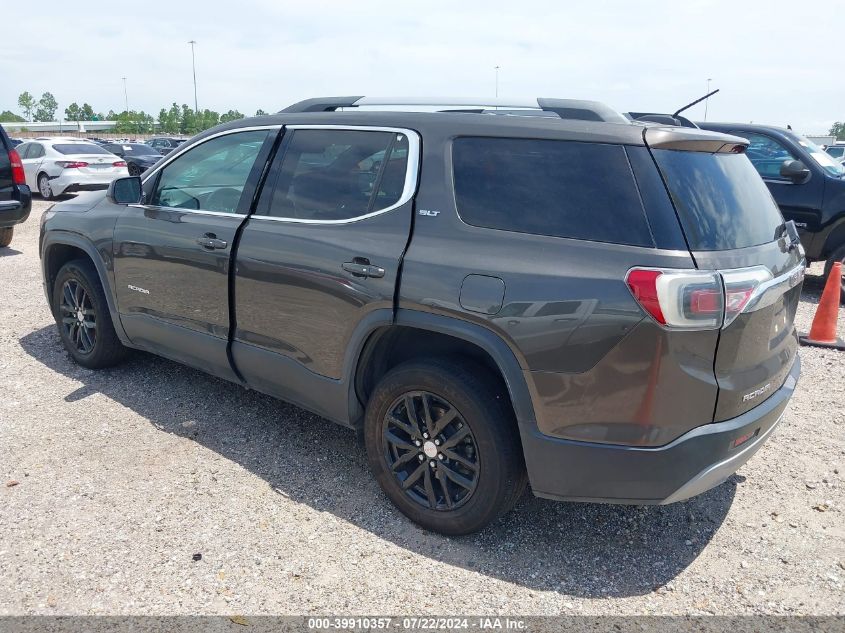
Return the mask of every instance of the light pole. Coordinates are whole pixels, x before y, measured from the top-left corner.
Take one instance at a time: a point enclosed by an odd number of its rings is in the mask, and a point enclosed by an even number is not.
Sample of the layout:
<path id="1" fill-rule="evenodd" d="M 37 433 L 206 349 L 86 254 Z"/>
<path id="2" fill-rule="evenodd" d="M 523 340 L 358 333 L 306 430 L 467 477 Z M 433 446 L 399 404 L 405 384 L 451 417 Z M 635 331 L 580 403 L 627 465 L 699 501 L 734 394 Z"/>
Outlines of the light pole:
<path id="1" fill-rule="evenodd" d="M 195 57 L 194 47 L 197 42 L 195 40 L 191 40 L 188 42 L 191 46 L 192 54 L 192 61 L 193 77 L 195 100 L 195 112 L 198 112 L 197 89 L 196 80 Z"/>
<path id="2" fill-rule="evenodd" d="M 709 100 L 709 96 L 708 96 L 705 100 L 705 107 L 704 120 L 707 121 L 708 110 Z M 709 95 L 710 91 L 710 84 L 712 80 L 713 79 L 709 78 L 707 79 L 706 90 L 706 94 L 708 94 Z"/>
<path id="3" fill-rule="evenodd" d="M 127 83 L 127 79 L 126 77 L 122 77 L 124 90 L 125 102 L 125 112 L 129 113 L 128 106 L 128 100 Z"/>
<path id="4" fill-rule="evenodd" d="M 496 64 L 495 69 L 495 97 L 498 98 L 499 76 L 499 72 L 500 66 Z"/>

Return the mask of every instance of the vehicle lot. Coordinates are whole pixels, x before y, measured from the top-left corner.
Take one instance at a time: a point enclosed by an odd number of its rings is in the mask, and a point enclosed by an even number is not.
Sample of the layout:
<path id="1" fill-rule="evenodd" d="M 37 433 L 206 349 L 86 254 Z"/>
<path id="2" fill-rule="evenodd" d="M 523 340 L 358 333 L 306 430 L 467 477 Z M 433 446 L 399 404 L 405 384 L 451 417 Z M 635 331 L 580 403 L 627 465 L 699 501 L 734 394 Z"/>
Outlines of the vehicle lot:
<path id="1" fill-rule="evenodd" d="M 81 613 L 138 614 L 209 613 L 456 614 L 493 612 L 518 614 L 777 613 L 844 614 L 845 606 L 845 528 L 843 482 L 845 463 L 845 353 L 803 347 L 803 376 L 780 430 L 728 483 L 689 502 L 660 508 L 561 504 L 526 496 L 512 514 L 477 536 L 449 539 L 421 531 L 394 510 L 367 471 L 363 445 L 355 434 L 301 410 L 165 360 L 139 353 L 118 369 L 95 373 L 74 365 L 62 348 L 42 293 L 37 246 L 39 218 L 48 204 L 36 201 L 29 222 L 18 227 L 11 247 L 0 255 L 2 289 L 0 344 L 0 472 L 0 572 L 7 590 L 0 594 L 0 613 Z M 797 318 L 798 329 L 807 329 L 821 290 L 818 264 L 807 279 Z M 845 337 L 845 309 L 840 309 L 840 335 Z"/>

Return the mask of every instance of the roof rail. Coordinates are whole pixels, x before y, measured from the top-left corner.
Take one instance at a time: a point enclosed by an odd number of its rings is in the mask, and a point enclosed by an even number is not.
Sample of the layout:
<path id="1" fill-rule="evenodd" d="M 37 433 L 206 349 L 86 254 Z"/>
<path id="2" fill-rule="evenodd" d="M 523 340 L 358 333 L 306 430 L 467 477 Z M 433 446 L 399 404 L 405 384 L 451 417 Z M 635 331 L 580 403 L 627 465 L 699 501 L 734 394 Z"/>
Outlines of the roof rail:
<path id="1" fill-rule="evenodd" d="M 421 106 L 426 107 L 465 108 L 475 106 L 485 111 L 490 108 L 536 110 L 553 113 L 564 119 L 570 119 L 624 123 L 630 123 L 627 118 L 601 102 L 584 100 L 545 98 L 503 99 L 458 98 L 454 97 L 436 98 L 341 96 L 305 99 L 280 111 L 284 113 L 335 111 L 339 108 L 354 108 L 362 106 Z"/>

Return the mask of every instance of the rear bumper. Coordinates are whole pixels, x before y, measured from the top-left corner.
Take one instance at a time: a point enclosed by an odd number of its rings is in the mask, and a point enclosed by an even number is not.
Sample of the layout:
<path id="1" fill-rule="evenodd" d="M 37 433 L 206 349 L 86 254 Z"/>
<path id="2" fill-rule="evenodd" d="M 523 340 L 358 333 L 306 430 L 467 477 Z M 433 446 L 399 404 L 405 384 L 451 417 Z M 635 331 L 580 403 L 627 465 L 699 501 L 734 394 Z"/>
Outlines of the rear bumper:
<path id="1" fill-rule="evenodd" d="M 0 200 L 0 228 L 8 228 L 24 222 L 28 219 L 31 211 L 31 195 L 28 187 L 21 186 L 19 194 L 21 199 L 11 200 Z"/>
<path id="2" fill-rule="evenodd" d="M 128 170 L 124 168 L 117 171 L 106 174 L 93 174 L 63 173 L 56 177 L 50 179 L 50 186 L 54 195 L 79 191 L 91 191 L 107 189 L 109 185 L 114 179 L 128 176 Z"/>
<path id="3" fill-rule="evenodd" d="M 618 503 L 651 504 L 667 504 L 690 498 L 718 485 L 739 469 L 764 443 L 780 421 L 800 375 L 800 360 L 797 356 L 782 387 L 757 407 L 731 420 L 699 426 L 663 447 L 649 448 L 571 441 L 523 431 L 522 439 L 533 491 L 537 496 L 561 500 Z M 734 448 L 734 441 L 746 436 L 751 437 Z"/>

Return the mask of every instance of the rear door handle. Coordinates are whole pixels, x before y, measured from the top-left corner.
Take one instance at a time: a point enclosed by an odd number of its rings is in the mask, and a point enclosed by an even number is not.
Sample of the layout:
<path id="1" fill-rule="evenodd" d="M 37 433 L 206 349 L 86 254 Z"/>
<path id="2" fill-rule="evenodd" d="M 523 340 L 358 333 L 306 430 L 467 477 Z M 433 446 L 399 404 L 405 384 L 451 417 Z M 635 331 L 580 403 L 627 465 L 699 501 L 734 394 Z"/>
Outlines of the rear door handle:
<path id="1" fill-rule="evenodd" d="M 212 233 L 206 233 L 203 237 L 197 238 L 196 243 L 206 249 L 212 250 L 219 249 L 225 249 L 227 246 L 227 242 L 223 240 L 217 239 L 216 235 Z"/>
<path id="2" fill-rule="evenodd" d="M 381 278 L 385 276 L 385 269 L 375 265 L 370 264 L 365 260 L 361 261 L 346 262 L 342 264 L 342 269 L 355 276 L 369 278 Z"/>

